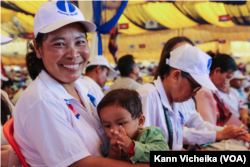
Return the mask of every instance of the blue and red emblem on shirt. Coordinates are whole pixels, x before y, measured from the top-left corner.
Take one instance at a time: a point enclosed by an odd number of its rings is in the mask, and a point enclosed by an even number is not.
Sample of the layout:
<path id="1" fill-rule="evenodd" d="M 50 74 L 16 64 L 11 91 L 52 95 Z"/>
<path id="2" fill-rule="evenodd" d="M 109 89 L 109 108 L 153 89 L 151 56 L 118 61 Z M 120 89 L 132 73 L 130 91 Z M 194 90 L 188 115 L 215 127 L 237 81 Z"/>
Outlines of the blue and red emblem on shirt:
<path id="1" fill-rule="evenodd" d="M 80 115 L 78 112 L 68 100 L 64 99 L 65 100 L 68 107 L 73 113 L 78 120 Z"/>

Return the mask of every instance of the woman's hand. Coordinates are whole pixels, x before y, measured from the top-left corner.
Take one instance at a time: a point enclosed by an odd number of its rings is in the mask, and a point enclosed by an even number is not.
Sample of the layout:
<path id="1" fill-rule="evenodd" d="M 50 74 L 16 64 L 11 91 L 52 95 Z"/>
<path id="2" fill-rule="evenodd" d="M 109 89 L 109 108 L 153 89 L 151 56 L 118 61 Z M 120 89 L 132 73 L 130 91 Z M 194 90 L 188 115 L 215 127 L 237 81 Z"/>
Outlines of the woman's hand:
<path id="1" fill-rule="evenodd" d="M 216 136 L 216 140 L 232 139 L 243 135 L 243 136 L 247 134 L 247 131 L 241 128 L 234 125 L 230 125 L 226 127 L 221 131 L 217 131 L 216 134 L 217 134 Z"/>
<path id="2" fill-rule="evenodd" d="M 122 148 L 124 152 L 128 154 L 130 152 L 133 142 L 127 135 L 126 132 L 122 126 L 119 127 L 119 132 L 117 131 L 112 131 L 111 129 L 111 132 L 115 134 L 115 137 L 116 135 L 118 139 L 117 144 Z"/>

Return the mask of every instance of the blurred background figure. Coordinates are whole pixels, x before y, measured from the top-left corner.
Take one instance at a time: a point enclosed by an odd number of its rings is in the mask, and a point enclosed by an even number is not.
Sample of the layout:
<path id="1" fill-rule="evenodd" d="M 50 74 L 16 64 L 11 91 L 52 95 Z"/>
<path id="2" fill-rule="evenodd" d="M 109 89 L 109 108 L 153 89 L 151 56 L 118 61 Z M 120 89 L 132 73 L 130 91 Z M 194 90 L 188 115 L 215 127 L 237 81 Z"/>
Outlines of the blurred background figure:
<path id="1" fill-rule="evenodd" d="M 110 91 L 116 89 L 123 88 L 127 89 L 131 89 L 135 90 L 141 86 L 142 85 L 135 81 L 138 79 L 140 72 L 139 68 L 135 62 L 134 59 L 135 58 L 131 55 L 125 55 L 118 60 L 118 66 L 117 66 L 121 76 L 121 78 L 120 80 L 115 82 L 110 88 L 103 93 L 106 94 Z"/>
<path id="2" fill-rule="evenodd" d="M 13 97 L 12 100 L 11 100 L 14 105 L 16 104 L 18 100 L 21 96 L 24 90 L 32 83 L 32 80 L 29 76 L 28 78 L 25 82 L 25 85 L 18 90 Z"/>
<path id="3" fill-rule="evenodd" d="M 103 56 L 94 56 L 90 58 L 88 63 L 86 67 L 86 71 L 85 74 L 82 79 L 90 84 L 95 88 L 97 93 L 94 95 L 98 102 L 102 99 L 104 95 L 102 90 L 105 85 L 105 84 L 107 81 L 107 79 L 112 79 L 116 77 L 118 75 L 116 71 L 110 67 L 108 60 Z"/>

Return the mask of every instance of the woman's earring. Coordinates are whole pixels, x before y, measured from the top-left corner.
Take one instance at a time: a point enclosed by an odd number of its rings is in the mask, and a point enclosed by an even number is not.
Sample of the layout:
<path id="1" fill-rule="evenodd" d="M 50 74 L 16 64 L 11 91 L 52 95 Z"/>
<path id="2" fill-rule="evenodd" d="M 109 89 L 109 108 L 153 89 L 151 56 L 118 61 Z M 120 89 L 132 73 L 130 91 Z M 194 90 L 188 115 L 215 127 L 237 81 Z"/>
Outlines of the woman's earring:
<path id="1" fill-rule="evenodd" d="M 38 55 L 39 56 L 41 56 L 40 52 Z"/>

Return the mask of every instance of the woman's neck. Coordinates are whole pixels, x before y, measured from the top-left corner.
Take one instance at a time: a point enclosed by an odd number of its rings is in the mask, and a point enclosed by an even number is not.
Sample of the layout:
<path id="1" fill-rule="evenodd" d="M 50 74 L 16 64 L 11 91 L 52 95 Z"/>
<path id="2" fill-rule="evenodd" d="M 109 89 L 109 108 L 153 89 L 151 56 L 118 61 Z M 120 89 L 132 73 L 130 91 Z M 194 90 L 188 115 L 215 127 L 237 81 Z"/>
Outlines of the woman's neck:
<path id="1" fill-rule="evenodd" d="M 61 83 L 61 84 L 65 89 L 68 93 L 74 97 L 75 93 L 77 93 L 76 89 L 75 88 L 75 82 L 71 82 L 73 83 Z"/>
<path id="2" fill-rule="evenodd" d="M 171 108 L 173 108 L 173 100 L 170 92 L 171 88 L 169 82 L 169 80 L 168 82 L 166 77 L 164 80 L 162 80 L 163 87 L 165 91 L 166 95 L 168 99 L 169 105 L 170 103 Z"/>

